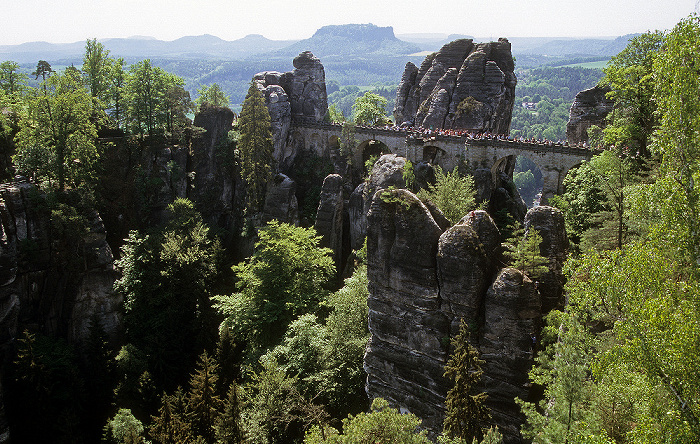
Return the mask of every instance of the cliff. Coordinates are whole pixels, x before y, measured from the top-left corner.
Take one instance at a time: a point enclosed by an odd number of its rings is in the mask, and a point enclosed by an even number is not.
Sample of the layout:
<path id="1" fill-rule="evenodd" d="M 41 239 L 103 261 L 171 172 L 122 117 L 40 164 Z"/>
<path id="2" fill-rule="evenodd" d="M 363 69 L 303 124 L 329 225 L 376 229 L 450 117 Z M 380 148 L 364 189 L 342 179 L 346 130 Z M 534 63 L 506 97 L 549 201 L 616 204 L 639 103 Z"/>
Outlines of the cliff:
<path id="1" fill-rule="evenodd" d="M 523 419 L 513 398 L 531 399 L 527 374 L 534 361 L 534 339 L 540 332 L 542 315 L 563 301 L 551 299 L 552 295 L 561 299 L 563 280 L 554 278 L 536 283 L 518 269 L 502 268 L 500 253 L 500 232 L 487 212 L 473 211 L 454 226 L 444 229 L 439 226 L 430 210 L 411 192 L 401 189 L 385 189 L 375 193 L 369 210 L 367 242 L 369 290 L 369 325 L 371 336 L 364 363 L 367 374 L 367 391 L 370 398 L 383 397 L 402 410 L 416 414 L 433 435 L 441 432 L 445 409 L 445 397 L 450 384 L 442 377 L 449 354 L 449 338 L 457 333 L 460 320 L 466 321 L 472 331 L 471 342 L 478 347 L 484 360 L 483 390 L 489 395 L 487 403 L 506 443 L 522 442 L 518 431 Z M 544 240 L 540 252 L 550 260 L 550 273 L 559 276 L 567 245 L 561 212 L 549 207 L 541 207 L 528 213 L 525 224 L 539 230 Z"/>
<path id="2" fill-rule="evenodd" d="M 569 143 L 573 144 L 584 143 L 588 141 L 588 129 L 595 124 L 601 128 L 605 126 L 605 120 L 607 116 L 612 110 L 615 102 L 606 96 L 610 90 L 608 87 L 596 86 L 595 87 L 579 92 L 576 96 L 570 110 L 570 115 L 566 130 L 566 136 Z"/>
<path id="3" fill-rule="evenodd" d="M 426 128 L 455 128 L 500 134 L 508 134 L 514 105 L 516 79 L 510 44 L 507 39 L 501 39 L 497 42 L 474 44 L 471 39 L 459 39 L 445 45 L 437 52 L 427 56 L 419 68 L 408 62 L 398 88 L 394 111 L 394 117 L 397 124 L 409 124 Z"/>

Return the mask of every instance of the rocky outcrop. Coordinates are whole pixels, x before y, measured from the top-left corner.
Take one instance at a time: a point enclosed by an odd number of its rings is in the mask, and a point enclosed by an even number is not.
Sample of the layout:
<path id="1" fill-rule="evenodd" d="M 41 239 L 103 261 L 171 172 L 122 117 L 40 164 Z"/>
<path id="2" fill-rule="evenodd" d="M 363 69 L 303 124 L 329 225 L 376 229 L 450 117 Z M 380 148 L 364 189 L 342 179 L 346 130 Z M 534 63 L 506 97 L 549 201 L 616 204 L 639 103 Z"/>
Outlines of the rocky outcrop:
<path id="1" fill-rule="evenodd" d="M 510 44 L 507 39 L 501 39 L 497 42 L 475 44 L 471 39 L 459 39 L 445 45 L 436 53 L 427 56 L 419 68 L 409 62 L 406 67 L 397 91 L 394 113 L 396 124 L 409 124 L 426 128 L 456 128 L 500 134 L 508 134 L 514 105 L 516 80 Z"/>
<path id="2" fill-rule="evenodd" d="M 296 183 L 291 179 L 285 175 L 280 173 L 268 184 L 266 194 L 262 216 L 262 222 L 266 223 L 270 221 L 275 220 L 293 225 L 299 225 L 299 217 L 298 204 L 296 196 Z"/>
<path id="3" fill-rule="evenodd" d="M 519 270 L 506 268 L 501 270 L 487 292 L 484 303 L 484 322 L 483 331 L 479 339 L 479 349 L 485 362 L 483 378 L 484 387 L 489 396 L 487 402 L 495 422 L 504 436 L 504 443 L 513 443 L 520 442 L 520 425 L 524 420 L 514 398 L 529 399 L 529 388 L 528 373 L 534 363 L 533 354 L 533 336 L 538 335 L 541 328 L 542 311 L 539 295 L 534 283 Z"/>
<path id="4" fill-rule="evenodd" d="M 546 206 L 539 206 L 529 210 L 524 221 L 524 230 L 536 229 L 542 238 L 540 246 L 540 255 L 548 259 L 548 272 L 538 278 L 538 288 L 541 296 L 543 312 L 547 313 L 553 309 L 563 310 L 564 306 L 564 287 L 566 280 L 562 267 L 568 255 L 569 243 L 565 228 L 564 216 L 562 212 L 552 207 Z"/>
<path id="5" fill-rule="evenodd" d="M 71 340 L 79 342 L 85 339 L 90 321 L 96 314 L 107 334 L 114 338 L 119 332 L 121 324 L 119 312 L 122 296 L 113 292 L 112 286 L 117 276 L 114 270 L 112 251 L 106 240 L 106 231 L 99 215 L 95 210 L 87 215 L 87 231 L 83 234 L 75 233 L 67 238 L 70 228 L 55 220 L 51 223 L 51 215 L 44 197 L 31 183 L 9 183 L 0 187 L 0 219 L 2 223 L 2 239 L 0 247 L 0 268 L 2 275 L 0 286 L 0 306 L 2 310 L 0 321 L 1 341 L 6 341 L 17 335 L 19 326 L 28 327 L 49 335 L 66 337 Z"/>
<path id="6" fill-rule="evenodd" d="M 83 215 L 87 223 L 76 230 L 71 220 L 60 218 L 61 207 L 52 215 L 45 198 L 34 185 L 22 181 L 0 185 L 0 380 L 4 377 L 5 367 L 15 340 L 24 329 L 49 335 L 63 337 L 77 343 L 87 340 L 90 324 L 96 319 L 113 341 L 121 331 L 121 312 L 122 296 L 113 291 L 113 285 L 117 277 L 113 264 L 112 252 L 107 242 L 104 225 L 96 210 Z M 8 442 L 7 422 L 4 416 L 4 405 L 0 405 L 0 442 Z M 0 386 L 0 404 L 4 401 Z"/>
<path id="7" fill-rule="evenodd" d="M 420 200 L 406 189 L 379 190 L 372 201 L 369 217 L 369 228 L 367 239 L 369 290 L 369 328 L 372 336 L 365 355 L 365 369 L 367 373 L 367 391 L 371 397 L 383 397 L 391 403 L 419 416 L 425 427 L 435 430 L 442 423 L 444 396 L 448 387 L 442 375 L 448 345 L 442 338 L 449 338 L 449 321 L 441 311 L 436 258 L 438 241 L 442 231 Z"/>
<path id="8" fill-rule="evenodd" d="M 331 174 L 324 179 L 323 185 L 321 190 L 314 228 L 321 237 L 320 246 L 330 248 L 333 252 L 333 257 L 338 271 L 341 271 L 344 265 L 343 254 L 347 249 L 344 244 L 345 235 L 344 224 L 345 207 L 344 202 L 344 182 L 342 176 L 335 174 Z"/>
<path id="9" fill-rule="evenodd" d="M 500 245 L 500 232 L 486 211 L 473 211 L 457 224 L 446 230 L 440 237 L 437 256 L 442 310 L 451 322 L 451 337 L 458 332 L 461 319 L 476 328 L 479 324 L 484 294 L 491 283 L 497 266 L 495 261 Z"/>
<path id="10" fill-rule="evenodd" d="M 324 68 L 319 59 L 310 52 L 306 51 L 295 57 L 293 62 L 294 70 L 286 73 L 272 72 L 262 72 L 255 75 L 253 81 L 264 96 L 270 113 L 273 137 L 274 155 L 279 171 L 286 172 L 292 167 L 296 153 L 295 144 L 288 142 L 290 127 L 293 119 L 299 121 L 319 122 L 325 117 L 328 108 Z"/>
<path id="11" fill-rule="evenodd" d="M 234 114 L 229 108 L 213 106 L 205 104 L 195 116 L 194 125 L 205 131 L 193 139 L 189 157 L 183 166 L 188 176 L 187 197 L 193 201 L 205 220 L 210 226 L 219 228 L 235 233 L 241 222 L 240 214 L 244 203 L 243 182 L 240 177 L 239 167 L 235 158 L 234 147 L 228 140 L 228 134 L 231 130 Z"/>
<path id="12" fill-rule="evenodd" d="M 287 141 L 291 124 L 292 108 L 288 91 L 291 89 L 291 73 L 267 72 L 257 73 L 253 78 L 253 81 L 262 93 L 271 118 L 271 127 L 273 139 L 273 155 L 278 165 L 284 170 L 283 166 L 292 165 L 295 154 L 287 145 Z"/>
<path id="13" fill-rule="evenodd" d="M 486 211 L 473 211 L 452 227 L 440 228 L 427 207 L 409 191 L 398 189 L 375 192 L 369 213 L 367 233 L 370 323 L 371 340 L 366 352 L 367 390 L 370 397 L 385 396 L 393 405 L 421 417 L 423 426 L 434 435 L 440 432 L 445 408 L 444 400 L 450 384 L 442 377 L 449 353 L 449 338 L 457 334 L 461 319 L 465 321 L 472 332 L 471 342 L 478 347 L 485 362 L 482 382 L 494 420 L 503 434 L 505 443 L 521 443 L 519 428 L 523 419 L 514 398 L 532 400 L 527 373 L 533 363 L 534 345 L 541 328 L 542 315 L 561 302 L 563 281 L 557 281 L 566 253 L 566 235 L 559 210 L 549 207 L 536 207 L 526 217 L 527 227 L 538 229 L 542 235 L 541 254 L 550 258 L 551 279 L 545 277 L 535 282 L 518 270 L 503 267 L 500 232 Z"/>
<path id="14" fill-rule="evenodd" d="M 360 184 L 353 192 L 350 197 L 349 202 L 350 236 L 352 249 L 358 250 L 362 247 L 367 231 L 367 214 L 374 195 L 378 190 L 391 187 L 402 188 L 406 186 L 403 176 L 406 159 L 400 156 L 393 154 L 387 154 L 380 157 L 375 163 L 369 176 L 368 180 Z"/>
<path id="15" fill-rule="evenodd" d="M 569 143 L 573 144 L 584 143 L 588 141 L 588 129 L 595 124 L 601 128 L 605 126 L 605 120 L 607 116 L 612 110 L 614 106 L 614 101 L 608 98 L 606 94 L 611 91 L 609 87 L 602 86 L 598 86 L 582 91 L 577 94 L 570 109 L 570 116 L 566 130 L 566 136 Z"/>

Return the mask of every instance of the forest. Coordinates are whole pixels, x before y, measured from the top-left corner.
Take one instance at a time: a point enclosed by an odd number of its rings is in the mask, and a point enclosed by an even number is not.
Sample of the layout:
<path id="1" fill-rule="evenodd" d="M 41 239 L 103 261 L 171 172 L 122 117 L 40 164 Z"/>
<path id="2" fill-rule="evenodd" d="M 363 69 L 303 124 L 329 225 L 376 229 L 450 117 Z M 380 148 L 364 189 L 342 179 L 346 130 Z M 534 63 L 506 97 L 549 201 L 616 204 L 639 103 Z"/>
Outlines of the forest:
<path id="1" fill-rule="evenodd" d="M 162 188 L 138 157 L 174 146 L 189 147 L 202 132 L 189 117 L 231 103 L 220 84 L 202 84 L 193 102 L 184 79 L 144 59 L 128 65 L 93 39 L 86 42 L 83 64 L 59 70 L 40 60 L 29 78 L 12 60 L 0 63 L 0 148 L 11 161 L 0 164 L 2 178 L 8 182 L 18 175 L 36 185 L 38 192 L 30 197 L 50 219 L 51 231 L 62 234 L 65 267 L 81 258 L 73 249 L 89 232 L 94 209 L 120 230 L 108 235 L 119 276 L 113 288 L 122 295 L 123 334 L 111 339 L 97 318 L 82 343 L 48 334 L 36 325 L 24 325 L 6 348 L 2 374 L 3 403 L 11 442 L 200 443 L 446 443 L 501 443 L 479 391 L 480 361 L 464 330 L 450 341 L 452 354 L 444 373 L 455 385 L 447 395 L 444 433 L 430 437 L 413 414 L 402 414 L 382 399 L 367 399 L 362 358 L 370 336 L 368 326 L 366 248 L 351 252 L 351 268 L 340 274 L 328 248 L 323 248 L 309 218 L 300 226 L 261 218 L 265 190 L 273 179 L 271 120 L 260 91 L 250 83 L 234 128 L 216 145 L 218 159 L 246 186 L 235 234 L 215 226 L 207 218 L 206 207 L 185 198 L 175 198 L 164 208 L 155 208 Z M 519 399 L 523 416 L 522 437 L 537 443 L 699 443 L 700 439 L 700 213 L 700 79 L 700 17 L 692 15 L 665 32 L 649 32 L 636 37 L 601 70 L 574 67 L 521 68 L 511 134 L 561 140 L 574 94 L 598 83 L 610 86 L 616 106 L 603 126 L 589 129 L 590 141 L 602 151 L 567 175 L 564 193 L 549 202 L 564 214 L 571 252 L 565 266 L 567 307 L 548 314 L 529 379 L 543 393 L 538 403 Z M 329 81 L 329 113 L 352 122 L 384 124 L 396 86 L 384 80 L 369 88 Z M 437 180 L 418 193 L 420 198 L 434 203 L 454 223 L 477 206 L 473 179 L 457 172 L 437 172 Z M 514 266 L 528 271 L 537 282 L 539 238 L 508 225 L 503 243 Z M 125 155 L 128 183 L 114 179 L 116 154 Z M 117 202 L 107 196 L 117 187 L 133 191 L 133 200 Z M 30 263 L 39 246 L 27 242 L 21 246 L 22 260 Z M 132 215 L 116 224 L 112 205 L 130 209 Z M 188 175 L 171 162 L 166 165 L 170 179 Z M 233 244 L 249 246 L 246 258 L 231 249 Z M 406 179 L 413 184 L 412 169 L 406 168 Z M 312 158 L 307 167 L 320 173 Z"/>

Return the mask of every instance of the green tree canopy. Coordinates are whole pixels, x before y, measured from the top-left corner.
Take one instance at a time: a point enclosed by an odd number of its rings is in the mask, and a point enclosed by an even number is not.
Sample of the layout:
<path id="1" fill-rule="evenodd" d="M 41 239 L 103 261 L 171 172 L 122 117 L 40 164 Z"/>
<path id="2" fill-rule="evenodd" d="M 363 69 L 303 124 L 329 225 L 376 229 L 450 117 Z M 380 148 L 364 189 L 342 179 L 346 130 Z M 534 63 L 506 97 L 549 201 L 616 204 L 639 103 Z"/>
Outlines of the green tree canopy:
<path id="1" fill-rule="evenodd" d="M 648 147 L 653 132 L 658 124 L 658 119 L 656 113 L 656 102 L 652 99 L 656 81 L 653 76 L 653 61 L 662 44 L 663 34 L 659 31 L 643 33 L 631 39 L 627 47 L 611 59 L 608 65 L 604 70 L 604 76 L 601 83 L 610 87 L 609 97 L 615 100 L 615 107 L 609 117 L 609 122 L 604 131 L 604 144 L 626 149 L 632 155 L 638 153 L 643 156 L 648 157 L 650 153 Z"/>
<path id="2" fill-rule="evenodd" d="M 217 83 L 213 83 L 212 85 L 202 85 L 197 91 L 199 97 L 195 101 L 196 105 L 200 107 L 205 103 L 209 103 L 211 105 L 219 107 L 225 107 L 229 106 L 229 98 L 223 91 Z"/>
<path id="3" fill-rule="evenodd" d="M 376 126 L 386 125 L 388 122 L 385 109 L 387 99 L 371 92 L 367 92 L 362 96 L 358 97 L 352 107 L 354 121 L 357 125 Z"/>
<path id="4" fill-rule="evenodd" d="M 65 70 L 67 72 L 51 76 L 43 82 L 43 93 L 36 94 L 27 100 L 27 106 L 20 123 L 20 130 L 16 136 L 17 150 L 13 160 L 19 172 L 39 180 L 57 184 L 59 189 L 64 190 L 67 183 L 73 187 L 93 181 L 96 175 L 95 166 L 99 153 L 96 146 L 97 132 L 92 116 L 92 100 L 77 70 Z M 50 71 L 50 67 L 37 67 L 37 73 L 41 69 L 40 75 L 45 75 Z"/>
<path id="5" fill-rule="evenodd" d="M 223 323 L 236 331 L 236 337 L 247 338 L 251 358 L 255 360 L 268 348 L 279 343 L 292 320 L 315 309 L 317 305 L 328 293 L 328 285 L 335 269 L 329 248 L 319 248 L 320 238 L 312 228 L 303 228 L 272 221 L 259 231 L 259 238 L 252 256 L 244 263 L 232 267 L 238 281 L 237 286 L 240 292 L 229 296 L 217 296 L 217 308 L 228 319 Z"/>
<path id="6" fill-rule="evenodd" d="M 453 224 L 457 223 L 465 215 L 475 208 L 476 204 L 475 199 L 476 192 L 474 185 L 473 177 L 469 175 L 462 177 L 456 169 L 451 172 L 444 173 L 441 167 L 435 166 L 436 180 L 435 184 L 428 184 L 428 188 L 419 191 L 418 197 L 423 200 L 428 200 L 435 204 L 443 213 L 448 220 Z"/>

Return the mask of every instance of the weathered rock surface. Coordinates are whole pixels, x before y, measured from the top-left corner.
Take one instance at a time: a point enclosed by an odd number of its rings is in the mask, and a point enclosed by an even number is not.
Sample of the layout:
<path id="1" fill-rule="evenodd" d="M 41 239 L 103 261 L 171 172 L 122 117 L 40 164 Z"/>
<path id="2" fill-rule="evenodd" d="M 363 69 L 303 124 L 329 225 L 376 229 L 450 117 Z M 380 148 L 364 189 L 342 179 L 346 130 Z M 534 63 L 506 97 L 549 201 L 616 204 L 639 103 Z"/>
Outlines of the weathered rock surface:
<path id="1" fill-rule="evenodd" d="M 534 341 L 540 335 L 542 316 L 561 300 L 561 266 L 566 257 L 566 235 L 560 212 L 548 206 L 531 209 L 526 218 L 527 227 L 538 229 L 542 235 L 541 254 L 550 258 L 550 278 L 546 277 L 535 283 L 520 271 L 503 267 L 500 233 L 490 215 L 484 211 L 472 211 L 457 224 L 444 230 L 435 221 L 429 210 L 410 191 L 393 189 L 376 192 L 368 218 L 368 261 L 370 324 L 371 340 L 366 352 L 367 390 L 370 397 L 385 396 L 393 405 L 418 415 L 433 436 L 441 431 L 445 407 L 444 402 L 450 383 L 442 377 L 448 357 L 448 338 L 456 335 L 462 318 L 473 331 L 471 342 L 478 347 L 484 360 L 483 390 L 488 394 L 488 405 L 506 443 L 522 443 L 519 429 L 523 419 L 514 398 L 532 400 L 527 373 L 533 363 Z"/>
<path id="2" fill-rule="evenodd" d="M 474 44 L 471 39 L 459 39 L 445 45 L 436 53 L 427 56 L 419 69 L 411 63 L 407 64 L 398 89 L 394 114 L 397 125 L 406 123 L 427 128 L 458 128 L 507 135 L 510 126 L 515 95 L 516 79 L 510 44 L 507 39 L 501 39 L 497 42 Z"/>
<path id="3" fill-rule="evenodd" d="M 558 209 L 547 206 L 539 206 L 529 210 L 524 221 L 525 230 L 533 229 L 537 230 L 542 238 L 540 246 L 540 254 L 544 257 L 549 259 L 548 267 L 549 271 L 538 279 L 538 289 L 541 296 L 543 313 L 547 313 L 553 309 L 564 309 L 564 287 L 566 280 L 563 271 L 563 265 L 568 255 L 569 240 L 566 233 L 563 213 Z"/>
<path id="4" fill-rule="evenodd" d="M 267 72 L 257 73 L 253 78 L 253 81 L 261 92 L 265 98 L 266 105 L 270 115 L 273 140 L 273 155 L 278 165 L 282 167 L 293 164 L 295 153 L 287 147 L 287 141 L 291 124 L 292 108 L 288 91 L 291 84 L 291 73 Z"/>
<path id="5" fill-rule="evenodd" d="M 186 196 L 193 201 L 207 223 L 211 226 L 235 232 L 240 222 L 240 210 L 243 206 L 244 184 L 240 177 L 239 169 L 234 157 L 233 147 L 228 144 L 228 133 L 232 128 L 234 114 L 228 107 L 203 106 L 194 119 L 194 125 L 206 131 L 193 139 L 189 158 L 182 167 L 186 168 L 189 178 Z"/>
<path id="6" fill-rule="evenodd" d="M 392 403 L 419 416 L 427 428 L 436 429 L 442 421 L 444 397 L 447 387 L 442 375 L 446 354 L 446 345 L 441 338 L 449 337 L 449 322 L 440 309 L 440 303 L 436 257 L 438 241 L 442 231 L 420 200 L 406 189 L 379 190 L 372 201 L 369 216 L 369 230 L 367 236 L 369 291 L 369 328 L 372 335 L 365 357 L 365 368 L 368 374 L 367 390 L 371 397 L 383 397 Z"/>
<path id="7" fill-rule="evenodd" d="M 595 124 L 601 128 L 605 126 L 605 120 L 607 116 L 612 110 L 614 106 L 614 101 L 606 97 L 606 94 L 611 91 L 609 87 L 596 86 L 595 87 L 579 92 L 576 96 L 570 110 L 570 117 L 567 124 L 566 135 L 568 142 L 573 144 L 584 143 L 588 141 L 588 129 Z"/>
<path id="8" fill-rule="evenodd" d="M 314 227 L 316 231 L 321 237 L 320 247 L 330 247 L 333 251 L 333 259 L 339 272 L 344 265 L 343 254 L 346 249 L 344 243 L 344 216 L 345 212 L 344 197 L 344 182 L 342 176 L 335 174 L 331 174 L 325 178 L 322 187 Z"/>
<path id="9" fill-rule="evenodd" d="M 442 310 L 451 321 L 451 337 L 459 331 L 460 320 L 463 319 L 471 326 L 477 327 L 480 322 L 480 312 L 486 290 L 492 282 L 497 265 L 494 261 L 500 246 L 500 232 L 486 211 L 473 211 L 457 224 L 446 230 L 440 237 L 437 256 Z"/>
<path id="10" fill-rule="evenodd" d="M 491 410 L 494 421 L 504 436 L 504 443 L 516 443 L 521 441 L 519 429 L 524 419 L 514 399 L 518 397 L 525 400 L 529 399 L 528 373 L 534 361 L 532 336 L 539 334 L 542 315 L 539 295 L 533 282 L 519 270 L 506 268 L 501 270 L 493 283 L 489 288 L 484 303 L 484 325 L 479 347 L 485 362 L 483 380 L 485 390 L 488 394 L 487 404 Z"/>
<path id="11" fill-rule="evenodd" d="M 296 145 L 288 142 L 290 127 L 293 119 L 301 121 L 320 122 L 327 113 L 327 98 L 324 68 L 319 59 L 310 52 L 306 51 L 298 55 L 293 62 L 294 70 L 286 73 L 272 72 L 262 72 L 255 75 L 253 81 L 263 94 L 270 113 L 273 137 L 274 155 L 279 171 L 286 173 L 292 167 L 296 154 Z"/>
<path id="12" fill-rule="evenodd" d="M 91 321 L 97 319 L 107 334 L 114 339 L 121 330 L 121 310 L 122 296 L 113 291 L 113 285 L 117 276 L 113 266 L 112 252 L 106 240 L 105 228 L 96 210 L 87 215 L 88 231 L 77 240 L 63 238 L 61 233 L 52 231 L 51 213 L 43 195 L 30 183 L 16 182 L 0 185 L 0 380 L 4 373 L 4 364 L 9 359 L 6 354 L 15 338 L 25 329 L 80 342 L 86 339 Z M 6 421 L 3 414 L 4 406 L 0 406 L 0 441 L 7 436 Z"/>
<path id="13" fill-rule="evenodd" d="M 88 231 L 77 244 L 70 244 L 52 232 L 49 211 L 43 196 L 34 185 L 27 183 L 9 183 L 0 187 L 0 218 L 2 222 L 2 238 L 0 248 L 0 272 L 2 279 L 0 286 L 0 330 L 4 334 L 0 338 L 3 342 L 17 335 L 19 326 L 31 326 L 45 334 L 65 337 L 79 342 L 86 338 L 87 327 L 93 315 L 97 315 L 107 334 L 113 337 L 120 331 L 119 306 L 123 298 L 111 289 L 117 276 L 114 270 L 112 251 L 106 240 L 106 232 L 99 214 L 95 211 L 88 215 Z"/>
<path id="14" fill-rule="evenodd" d="M 403 175 L 406 159 L 400 156 L 393 154 L 387 154 L 380 157 L 375 163 L 373 167 L 368 180 L 360 184 L 353 192 L 350 197 L 348 210 L 350 218 L 350 236 L 352 249 L 359 250 L 361 247 L 367 232 L 367 214 L 374 195 L 378 190 L 391 187 L 400 188 L 405 188 L 406 184 Z"/>
<path id="15" fill-rule="evenodd" d="M 299 225 L 299 217 L 298 204 L 296 196 L 296 183 L 286 175 L 280 173 L 276 175 L 272 182 L 268 184 L 262 216 L 262 222 L 266 223 L 270 221 L 275 220 L 293 225 Z"/>

